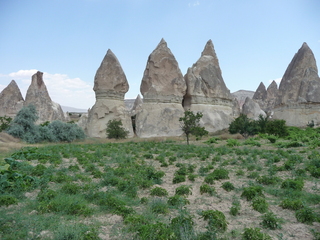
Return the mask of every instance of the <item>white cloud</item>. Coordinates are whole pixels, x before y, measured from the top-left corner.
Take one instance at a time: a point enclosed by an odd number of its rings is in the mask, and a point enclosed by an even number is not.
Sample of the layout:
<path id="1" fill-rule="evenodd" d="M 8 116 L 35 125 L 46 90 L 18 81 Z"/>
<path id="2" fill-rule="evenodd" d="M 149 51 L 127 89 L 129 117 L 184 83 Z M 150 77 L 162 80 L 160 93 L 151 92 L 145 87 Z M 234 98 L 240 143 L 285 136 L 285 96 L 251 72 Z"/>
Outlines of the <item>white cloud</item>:
<path id="1" fill-rule="evenodd" d="M 95 101 L 95 95 L 93 89 L 93 85 L 87 83 L 79 78 L 71 78 L 65 74 L 53 74 L 44 72 L 43 79 L 44 81 L 50 96 L 53 101 L 59 103 L 60 105 L 67 106 L 84 109 L 87 109 L 92 107 Z M 12 79 L 16 81 L 20 89 L 23 96 L 25 96 L 28 88 L 31 82 L 31 76 L 38 71 L 34 69 L 30 70 L 21 70 L 6 75 L 4 74 L 0 74 L 0 78 L 1 82 L 0 87 L 0 91 L 9 84 Z M 7 85 L 4 85 L 5 81 L 7 82 Z"/>
<path id="2" fill-rule="evenodd" d="M 199 1 L 195 1 L 197 2 L 189 3 L 188 6 L 191 7 L 195 7 L 200 5 Z"/>

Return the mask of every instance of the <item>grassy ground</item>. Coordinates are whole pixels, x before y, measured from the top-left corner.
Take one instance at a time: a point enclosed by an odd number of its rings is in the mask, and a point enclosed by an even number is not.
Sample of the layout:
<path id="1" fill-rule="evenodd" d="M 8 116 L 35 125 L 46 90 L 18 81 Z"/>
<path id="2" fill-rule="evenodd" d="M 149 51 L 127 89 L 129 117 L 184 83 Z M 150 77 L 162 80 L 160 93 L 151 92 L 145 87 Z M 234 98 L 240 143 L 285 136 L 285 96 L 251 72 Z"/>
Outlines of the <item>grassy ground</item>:
<path id="1" fill-rule="evenodd" d="M 118 142 L 90 139 L 83 143 L 63 144 L 46 144 L 11 147 L 1 153 L 0 166 L 0 239 L 7 239 L 307 239 L 320 239 L 320 152 L 316 143 L 310 136 L 303 140 L 292 133 L 288 139 L 279 139 L 273 144 L 263 136 L 247 140 L 230 138 L 226 135 L 193 142 L 188 146 L 180 139 L 129 140 Z M 3 143 L 0 147 L 5 148 Z"/>

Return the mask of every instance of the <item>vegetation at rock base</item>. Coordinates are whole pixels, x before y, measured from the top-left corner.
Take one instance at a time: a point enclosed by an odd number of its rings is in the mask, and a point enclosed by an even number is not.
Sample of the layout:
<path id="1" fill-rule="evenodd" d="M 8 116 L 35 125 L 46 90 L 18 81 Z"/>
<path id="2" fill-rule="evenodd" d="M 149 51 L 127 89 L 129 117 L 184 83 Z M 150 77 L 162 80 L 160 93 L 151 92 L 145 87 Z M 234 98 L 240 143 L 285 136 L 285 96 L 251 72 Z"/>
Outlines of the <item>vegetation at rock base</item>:
<path id="1" fill-rule="evenodd" d="M 198 239 L 281 239 L 298 238 L 312 240 L 319 236 L 320 212 L 318 207 L 320 200 L 320 153 L 317 142 L 320 137 L 320 131 L 316 128 L 299 129 L 290 127 L 288 136 L 278 137 L 275 143 L 269 141 L 266 133 L 260 134 L 251 139 L 261 145 L 247 143 L 248 139 L 237 139 L 237 146 L 228 147 L 229 139 L 215 137 L 215 141 L 207 139 L 188 145 L 183 141 L 163 140 L 143 141 L 132 139 L 120 143 L 103 140 L 90 144 L 82 142 L 28 145 L 11 152 L 1 153 L 0 168 L 0 239 L 7 239 Z M 291 231 L 293 225 L 299 223 L 299 232 Z M 293 147 L 292 142 L 300 143 Z"/>
<path id="2" fill-rule="evenodd" d="M 187 144 L 189 145 L 189 141 L 190 135 L 193 135 L 200 138 L 208 134 L 208 131 L 205 130 L 205 128 L 200 126 L 200 121 L 203 116 L 204 115 L 200 112 L 197 112 L 195 115 L 192 111 L 188 110 L 184 112 L 184 117 L 180 117 L 179 120 L 181 123 L 181 128 L 184 133 L 186 136 L 187 140 Z"/>
<path id="3" fill-rule="evenodd" d="M 112 139 L 110 138 L 119 139 L 124 139 L 128 136 L 129 132 L 124 128 L 121 120 L 117 120 L 115 119 L 113 120 L 109 120 L 107 124 L 106 132 L 107 134 L 107 138 Z"/>
<path id="4" fill-rule="evenodd" d="M 7 116 L 2 116 L 4 117 L 0 117 L 0 132 L 4 131 L 4 130 L 8 129 L 9 126 L 12 120 L 12 118 Z"/>
<path id="5" fill-rule="evenodd" d="M 7 133 L 28 143 L 51 142 L 71 142 L 78 139 L 84 139 L 85 135 L 82 129 L 77 125 L 73 123 L 67 123 L 56 120 L 51 122 L 52 123 L 47 122 L 43 124 L 37 125 L 35 123 L 38 119 L 37 111 L 34 105 L 28 105 L 20 110 L 7 129 Z"/>

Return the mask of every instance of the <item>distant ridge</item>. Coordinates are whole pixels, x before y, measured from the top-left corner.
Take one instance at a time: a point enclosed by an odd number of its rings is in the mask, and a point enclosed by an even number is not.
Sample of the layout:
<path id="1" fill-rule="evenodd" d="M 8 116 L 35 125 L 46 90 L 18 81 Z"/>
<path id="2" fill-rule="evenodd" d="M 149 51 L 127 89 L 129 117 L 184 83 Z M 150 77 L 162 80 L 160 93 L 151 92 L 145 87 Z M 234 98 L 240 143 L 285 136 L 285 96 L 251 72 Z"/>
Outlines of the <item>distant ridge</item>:
<path id="1" fill-rule="evenodd" d="M 72 108 L 74 107 L 62 106 L 61 104 L 61 107 L 64 113 L 65 112 L 74 112 L 81 113 L 89 111 L 86 109 Z"/>

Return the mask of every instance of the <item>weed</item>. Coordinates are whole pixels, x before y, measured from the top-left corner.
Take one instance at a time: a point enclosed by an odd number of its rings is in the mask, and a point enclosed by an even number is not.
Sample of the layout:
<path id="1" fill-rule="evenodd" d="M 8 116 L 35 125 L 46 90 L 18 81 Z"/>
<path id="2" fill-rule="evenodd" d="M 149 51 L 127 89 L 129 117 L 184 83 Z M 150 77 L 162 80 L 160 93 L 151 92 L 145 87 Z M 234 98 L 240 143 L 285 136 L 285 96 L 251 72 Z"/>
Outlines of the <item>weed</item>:
<path id="1" fill-rule="evenodd" d="M 229 192 L 235 189 L 235 188 L 233 184 L 229 182 L 226 182 L 222 184 L 222 188 L 227 191 Z"/>
<path id="2" fill-rule="evenodd" d="M 7 206 L 15 204 L 17 204 L 18 200 L 14 196 L 8 195 L 3 195 L 1 196 L 0 197 L 0 206 Z"/>
<path id="3" fill-rule="evenodd" d="M 192 190 L 191 192 L 192 187 L 190 186 L 184 185 L 180 185 L 182 186 L 177 187 L 175 191 L 175 194 L 178 195 L 192 195 Z"/>
<path id="4" fill-rule="evenodd" d="M 140 199 L 140 203 L 142 204 L 146 204 L 150 201 L 149 200 L 147 197 L 143 197 Z"/>
<path id="5" fill-rule="evenodd" d="M 237 216 L 238 215 L 241 208 L 241 205 L 239 200 L 235 199 L 234 199 L 232 203 L 232 205 L 230 209 L 230 214 L 234 216 Z"/>
<path id="6" fill-rule="evenodd" d="M 260 196 L 258 196 L 252 199 L 252 205 L 253 209 L 261 213 L 265 213 L 268 209 L 269 204 L 267 202 L 265 198 Z"/>
<path id="7" fill-rule="evenodd" d="M 285 199 L 281 202 L 280 207 L 282 207 L 283 209 L 298 210 L 300 209 L 303 208 L 303 204 L 301 200 L 299 199 Z"/>
<path id="8" fill-rule="evenodd" d="M 256 180 L 258 183 L 266 185 L 274 185 L 280 182 L 282 180 L 278 177 L 272 176 L 262 175 L 264 176 L 259 176 Z"/>
<path id="9" fill-rule="evenodd" d="M 184 175 L 175 175 L 173 179 L 173 182 L 174 184 L 184 182 L 186 181 L 186 176 Z"/>
<path id="10" fill-rule="evenodd" d="M 168 193 L 166 189 L 160 187 L 156 187 L 152 189 L 150 193 L 151 196 L 161 196 L 159 197 L 164 196 L 168 196 Z"/>
<path id="11" fill-rule="evenodd" d="M 227 142 L 227 146 L 229 147 L 240 146 L 240 142 L 238 140 L 234 139 L 228 139 Z"/>
<path id="12" fill-rule="evenodd" d="M 165 214 L 169 213 L 168 204 L 163 199 L 159 198 L 157 198 L 153 199 L 150 203 L 150 208 L 153 213 L 160 214 Z"/>
<path id="13" fill-rule="evenodd" d="M 200 214 L 204 220 L 208 220 L 208 226 L 210 229 L 214 229 L 218 231 L 225 232 L 227 229 L 228 222 L 226 220 L 225 216 L 221 211 L 215 210 L 204 210 L 206 211 L 202 211 Z"/>
<path id="14" fill-rule="evenodd" d="M 305 207 L 302 208 L 296 211 L 295 215 L 297 220 L 298 221 L 302 223 L 311 224 L 315 221 L 316 221 L 316 216 L 314 212 L 311 208 L 305 206 Z"/>
<path id="15" fill-rule="evenodd" d="M 245 187 L 242 192 L 241 197 L 245 197 L 247 201 L 249 201 L 258 196 L 264 196 L 262 192 L 263 188 L 260 186 L 252 186 L 248 187 Z"/>
<path id="16" fill-rule="evenodd" d="M 243 233 L 242 236 L 242 240 L 272 240 L 272 238 L 268 235 L 264 233 L 260 232 L 262 230 L 259 228 L 245 228 Z"/>
<path id="17" fill-rule="evenodd" d="M 168 198 L 168 199 L 167 203 L 171 206 L 180 207 L 178 206 L 183 206 L 189 204 L 190 204 L 189 200 L 188 200 L 183 196 L 178 195 L 174 195 L 174 196 Z"/>
<path id="18" fill-rule="evenodd" d="M 72 183 L 67 183 L 61 187 L 61 191 L 67 194 L 76 194 L 80 192 L 81 188 L 81 187 L 76 184 Z"/>
<path id="19" fill-rule="evenodd" d="M 244 174 L 245 174 L 243 170 L 239 169 L 236 171 L 236 175 L 239 176 L 244 176 Z"/>
<path id="20" fill-rule="evenodd" d="M 203 193 L 207 193 L 211 196 L 213 196 L 215 192 L 215 188 L 210 186 L 207 184 L 202 184 L 200 187 L 200 193 L 203 194 Z"/>
<path id="21" fill-rule="evenodd" d="M 281 188 L 285 189 L 289 189 L 301 191 L 303 189 L 304 183 L 302 179 L 287 179 L 283 181 L 281 185 Z"/>
<path id="22" fill-rule="evenodd" d="M 262 222 L 260 223 L 262 227 L 267 228 L 272 230 L 281 229 L 281 223 L 283 223 L 283 219 L 282 221 L 279 217 L 278 219 L 275 214 L 271 212 L 268 212 L 262 216 Z"/>
<path id="23" fill-rule="evenodd" d="M 193 182 L 194 182 L 197 176 L 197 175 L 191 173 L 191 174 L 188 175 L 188 179 Z"/>
<path id="24" fill-rule="evenodd" d="M 227 170 L 223 168 L 219 168 L 217 169 L 216 169 L 211 173 L 215 180 L 225 179 L 229 179 L 228 173 L 229 174 L 228 170 Z"/>

